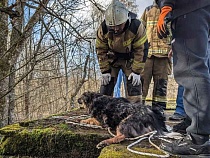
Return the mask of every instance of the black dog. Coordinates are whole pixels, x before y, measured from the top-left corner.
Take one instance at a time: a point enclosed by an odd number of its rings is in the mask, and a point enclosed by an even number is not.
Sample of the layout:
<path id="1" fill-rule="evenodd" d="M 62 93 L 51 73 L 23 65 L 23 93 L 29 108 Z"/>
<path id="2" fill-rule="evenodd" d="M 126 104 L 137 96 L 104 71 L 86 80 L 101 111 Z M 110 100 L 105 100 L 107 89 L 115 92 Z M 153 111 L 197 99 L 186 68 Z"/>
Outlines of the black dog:
<path id="1" fill-rule="evenodd" d="M 101 142 L 96 146 L 101 147 L 115 143 L 122 142 L 125 138 L 136 137 L 145 134 L 152 131 L 156 130 L 158 134 L 163 134 L 163 129 L 165 129 L 165 123 L 161 120 L 159 120 L 155 113 L 151 110 L 150 106 L 144 106 L 138 103 L 134 104 L 130 103 L 127 99 L 123 98 L 114 98 L 97 93 L 93 92 L 84 92 L 78 100 L 79 104 L 84 103 L 89 113 L 93 119 L 83 120 L 82 122 L 91 124 L 95 124 L 100 125 L 103 127 L 109 127 L 116 130 L 116 137 L 108 139 Z"/>

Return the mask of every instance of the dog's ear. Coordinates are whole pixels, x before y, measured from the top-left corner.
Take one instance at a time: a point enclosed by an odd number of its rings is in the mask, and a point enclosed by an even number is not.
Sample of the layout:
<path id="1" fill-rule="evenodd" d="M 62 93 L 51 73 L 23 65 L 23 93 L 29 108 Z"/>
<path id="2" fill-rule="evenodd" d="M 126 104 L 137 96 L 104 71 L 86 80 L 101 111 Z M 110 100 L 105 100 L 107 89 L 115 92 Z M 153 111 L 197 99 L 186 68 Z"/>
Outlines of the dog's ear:
<path id="1" fill-rule="evenodd" d="M 83 103 L 81 98 L 82 97 L 78 98 L 77 102 L 80 104 L 82 104 Z"/>
<path id="2" fill-rule="evenodd" d="M 96 115 L 98 115 L 98 113 L 102 113 L 106 107 L 106 104 L 108 103 L 104 102 L 103 97 L 99 97 L 94 99 L 91 107 L 90 108 L 91 113 L 95 116 Z"/>
<path id="3" fill-rule="evenodd" d="M 79 104 L 83 104 L 83 100 L 81 96 L 80 99 L 79 97 L 77 101 Z"/>
<path id="4" fill-rule="evenodd" d="M 86 91 L 88 92 L 84 92 L 80 98 L 78 99 L 78 103 L 81 104 L 85 104 L 85 105 L 89 112 L 90 110 L 91 112 L 93 102 L 94 100 L 95 99 L 100 97 L 103 96 L 102 94 L 94 92 Z"/>
<path id="5" fill-rule="evenodd" d="M 93 99 L 103 96 L 103 94 L 95 92 L 89 92 L 91 97 L 91 99 Z"/>
<path id="6" fill-rule="evenodd" d="M 85 92 L 80 96 L 82 97 L 78 98 L 78 103 L 81 104 L 85 104 L 86 105 L 90 102 L 91 98 L 91 94 L 88 93 L 90 92 Z"/>

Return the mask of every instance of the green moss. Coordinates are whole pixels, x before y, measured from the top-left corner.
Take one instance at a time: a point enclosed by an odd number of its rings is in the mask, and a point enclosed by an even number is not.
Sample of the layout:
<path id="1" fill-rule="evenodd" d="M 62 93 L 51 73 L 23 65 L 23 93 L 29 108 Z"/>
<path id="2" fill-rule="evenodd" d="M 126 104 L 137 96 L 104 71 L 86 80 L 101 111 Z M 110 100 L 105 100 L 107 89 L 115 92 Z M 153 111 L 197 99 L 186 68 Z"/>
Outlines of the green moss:
<path id="1" fill-rule="evenodd" d="M 22 130 L 22 128 L 18 125 L 20 124 L 11 124 L 13 125 L 9 125 L 4 127 L 0 129 L 0 134 L 2 135 L 11 136 L 18 132 Z"/>
<path id="2" fill-rule="evenodd" d="M 69 130 L 69 128 L 67 124 L 63 123 L 60 124 L 56 126 L 56 127 L 62 130 Z"/>
<path id="3" fill-rule="evenodd" d="M 138 154 L 134 154 L 130 152 L 126 149 L 126 146 L 123 146 L 119 144 L 117 145 L 112 145 L 107 147 L 103 149 L 99 157 L 100 158 L 130 158 L 128 157 L 137 158 L 146 158 L 145 156 L 139 155 Z"/>
<path id="4" fill-rule="evenodd" d="M 144 156 L 132 153 L 126 149 L 127 143 L 131 143 L 128 140 L 119 144 L 114 144 L 110 146 L 104 148 L 102 151 L 97 149 L 96 146 L 99 142 L 110 137 L 107 133 L 107 131 L 102 131 L 98 129 L 93 129 L 85 127 L 79 127 L 76 125 L 66 124 L 64 119 L 59 119 L 59 117 L 52 117 L 52 116 L 44 119 L 40 119 L 36 120 L 20 122 L 19 124 L 15 124 L 4 127 L 0 129 L 0 135 L 1 139 L 0 146 L 0 155 L 17 156 L 46 157 L 78 158 L 117 158 L 148 158 L 148 156 Z M 161 152 L 153 148 L 147 147 L 148 148 L 135 145 L 134 149 L 138 151 L 144 151 L 150 153 L 162 154 Z M 54 115 L 57 116 L 71 116 L 70 114 L 66 113 L 61 115 Z"/>
<path id="5" fill-rule="evenodd" d="M 27 121 L 19 122 L 19 125 L 23 127 L 29 127 L 32 123 L 33 125 L 36 120 L 32 120 L 34 121 Z"/>
<path id="6" fill-rule="evenodd" d="M 98 157 L 100 150 L 95 149 L 96 144 L 104 138 L 99 135 L 93 134 L 88 134 L 84 135 L 78 134 L 68 130 L 62 130 L 54 128 L 36 129 L 26 129 L 26 128 L 21 131 L 12 135 L 12 136 L 3 138 L 5 140 L 1 142 L 0 151 L 0 155 L 15 155 L 36 156 L 40 156 L 45 157 L 56 156 L 65 155 L 62 157 L 90 157 L 88 156 L 94 157 Z M 60 128 L 64 129 L 67 127 L 61 124 Z"/>
<path id="7" fill-rule="evenodd" d="M 100 154 L 98 158 L 150 158 L 153 156 L 147 156 L 134 153 L 131 152 L 126 149 L 127 145 L 123 144 L 114 144 L 109 146 L 108 146 L 103 149 Z M 145 148 L 136 147 L 132 148 L 133 150 L 147 153 L 151 153 L 161 155 L 165 155 L 164 153 L 154 148 Z M 170 158 L 176 158 L 174 157 L 170 156 Z"/>

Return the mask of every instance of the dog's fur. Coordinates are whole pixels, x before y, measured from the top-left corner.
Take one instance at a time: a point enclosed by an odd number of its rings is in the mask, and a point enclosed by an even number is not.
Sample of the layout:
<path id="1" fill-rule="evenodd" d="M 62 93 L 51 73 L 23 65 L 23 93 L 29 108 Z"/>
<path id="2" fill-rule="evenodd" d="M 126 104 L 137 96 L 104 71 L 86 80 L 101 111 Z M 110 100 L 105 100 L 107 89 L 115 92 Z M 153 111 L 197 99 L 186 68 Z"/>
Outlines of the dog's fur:
<path id="1" fill-rule="evenodd" d="M 150 106 L 144 106 L 139 103 L 131 104 L 127 99 L 123 98 L 114 98 L 97 93 L 93 92 L 86 92 L 77 100 L 80 104 L 84 103 L 88 111 L 92 118 L 86 120 L 82 120 L 83 123 L 86 123 L 100 125 L 103 127 L 109 127 L 116 130 L 116 137 L 108 139 L 103 141 L 98 144 L 98 147 L 104 147 L 104 146 L 123 141 L 125 138 L 134 137 L 156 130 L 157 130 L 158 134 L 163 134 L 163 130 L 161 130 L 165 128 L 165 123 L 157 118 L 156 114 L 151 110 Z"/>

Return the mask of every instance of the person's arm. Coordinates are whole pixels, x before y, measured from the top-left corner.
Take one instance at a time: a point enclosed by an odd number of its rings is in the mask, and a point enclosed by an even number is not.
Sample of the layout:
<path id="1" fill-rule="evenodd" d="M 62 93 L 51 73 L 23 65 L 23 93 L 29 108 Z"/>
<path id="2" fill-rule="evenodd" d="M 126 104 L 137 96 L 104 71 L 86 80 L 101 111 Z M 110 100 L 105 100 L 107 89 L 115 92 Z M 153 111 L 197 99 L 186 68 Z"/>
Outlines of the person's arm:
<path id="1" fill-rule="evenodd" d="M 163 7 L 166 6 L 170 6 L 168 7 L 174 8 L 176 0 L 162 0 L 164 1 L 163 3 Z"/>
<path id="2" fill-rule="evenodd" d="M 171 48 L 168 54 L 168 58 L 171 59 L 173 55 L 172 49 Z"/>
<path id="3" fill-rule="evenodd" d="M 132 44 L 133 50 L 134 58 L 132 66 L 132 71 L 137 74 L 140 74 L 142 71 L 144 67 L 144 62 L 143 60 L 145 52 L 144 51 L 144 43 L 147 41 L 146 30 L 143 24 L 141 23 L 138 29 L 136 36 L 133 41 L 133 46 Z"/>
<path id="4" fill-rule="evenodd" d="M 102 25 L 101 25 L 97 31 L 96 44 L 96 51 L 97 55 L 100 68 L 102 74 L 106 73 L 110 73 L 111 71 L 109 63 L 107 54 L 108 52 L 108 38 L 107 40 L 106 35 L 103 34 Z"/>
<path id="5" fill-rule="evenodd" d="M 159 18 L 157 24 L 157 32 L 158 36 L 160 39 L 165 38 L 169 35 L 169 32 L 167 27 L 167 23 L 172 19 L 172 15 L 171 13 L 175 5 L 176 0 L 163 0 L 163 3 L 162 1 L 160 8 L 161 6 L 161 12 L 159 16 Z"/>
<path id="6" fill-rule="evenodd" d="M 145 9 L 140 19 L 145 27 L 146 28 L 147 17 L 147 13 L 146 15 L 147 12 L 146 9 Z"/>

